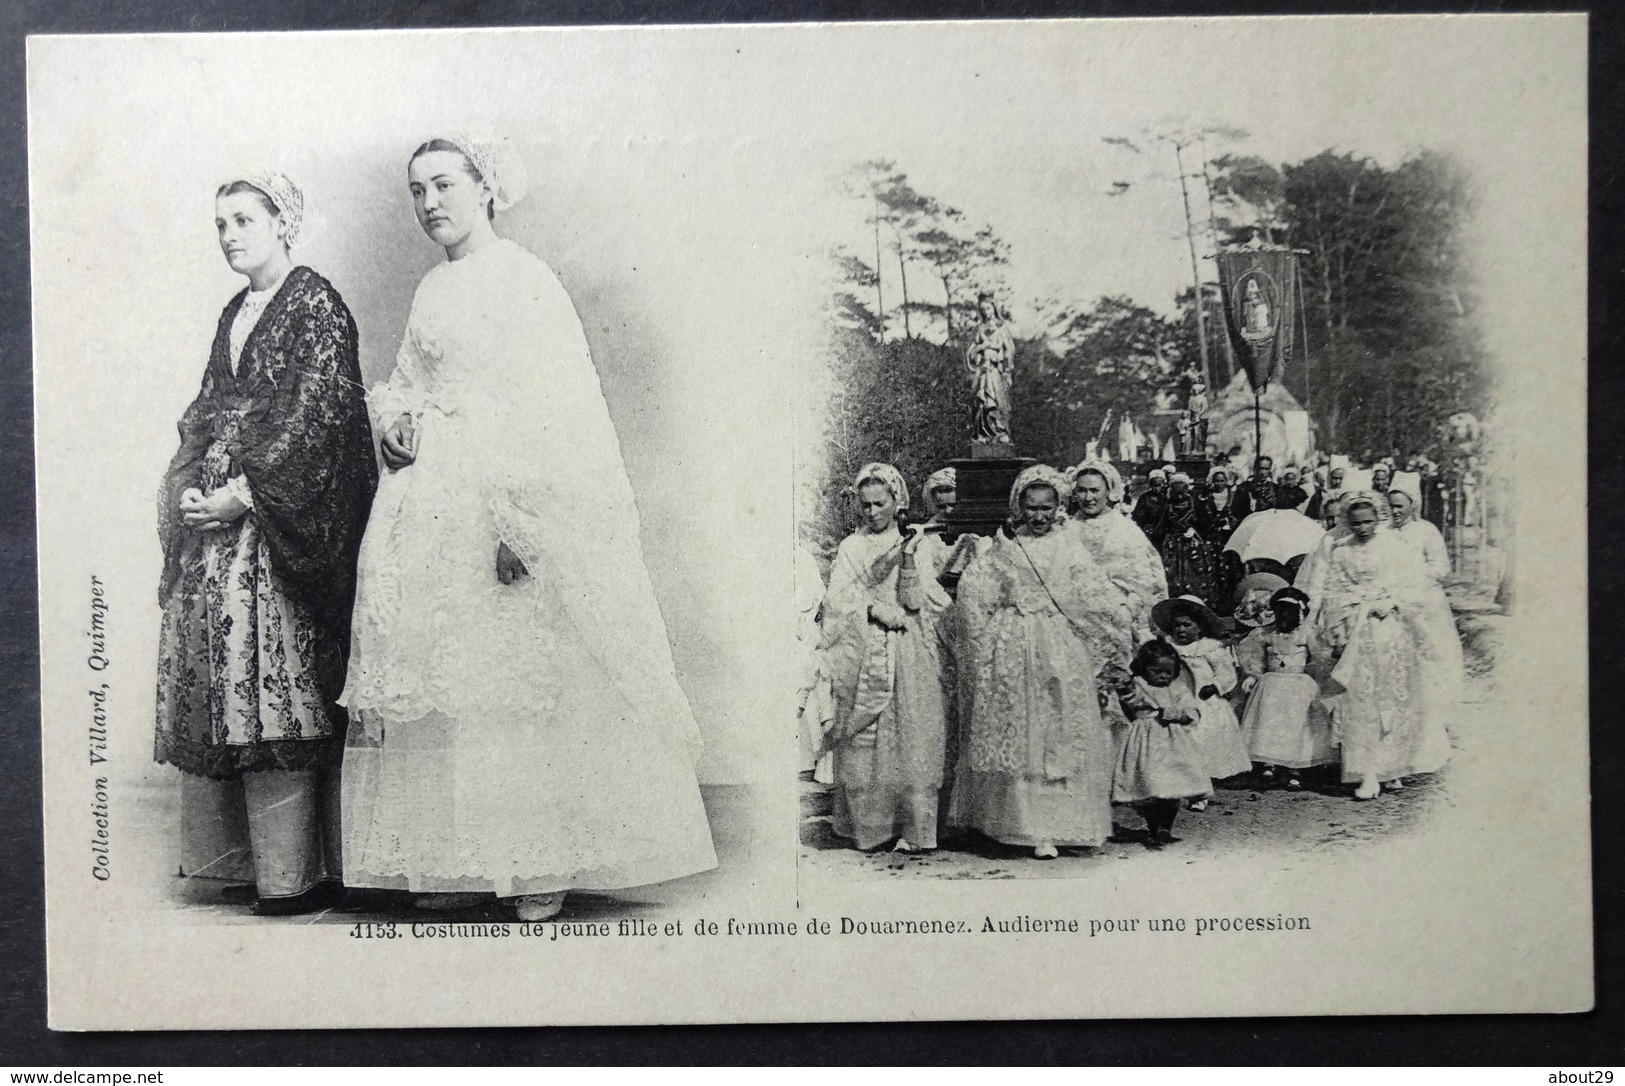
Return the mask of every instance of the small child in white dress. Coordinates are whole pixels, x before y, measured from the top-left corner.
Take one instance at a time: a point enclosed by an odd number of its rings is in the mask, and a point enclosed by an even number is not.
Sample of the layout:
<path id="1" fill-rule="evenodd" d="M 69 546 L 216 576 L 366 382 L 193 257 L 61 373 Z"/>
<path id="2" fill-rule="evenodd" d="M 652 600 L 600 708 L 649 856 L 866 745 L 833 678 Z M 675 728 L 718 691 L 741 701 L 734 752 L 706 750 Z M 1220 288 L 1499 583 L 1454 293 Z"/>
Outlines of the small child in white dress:
<path id="1" fill-rule="evenodd" d="M 1201 717 L 1194 730 L 1209 777 L 1217 781 L 1251 771 L 1252 765 L 1242 740 L 1239 722 L 1226 697 L 1240 682 L 1229 646 L 1220 639 L 1222 625 L 1217 615 L 1196 597 L 1185 596 L 1162 601 L 1153 608 L 1152 622 L 1165 641 L 1174 649 L 1184 665 L 1182 677 L 1200 705 Z M 1191 800 L 1191 810 L 1206 810 L 1206 796 Z"/>
<path id="2" fill-rule="evenodd" d="M 1179 680 L 1184 670 L 1178 653 L 1165 642 L 1150 641 L 1139 647 L 1132 664 L 1134 678 L 1118 692 L 1129 718 L 1113 779 L 1113 802 L 1132 803 L 1145 820 L 1148 832 L 1146 846 L 1155 848 L 1179 840 L 1170 835 L 1181 801 L 1206 795 L 1210 783 L 1196 731 L 1203 709 L 1187 684 Z"/>
<path id="3" fill-rule="evenodd" d="M 1242 731 L 1252 760 L 1263 765 L 1265 779 L 1284 778 L 1285 787 L 1292 791 L 1301 788 L 1300 770 L 1337 761 L 1329 718 L 1319 702 L 1320 685 L 1307 671 L 1315 653 L 1312 636 L 1304 620 L 1310 597 L 1297 587 L 1279 589 L 1270 599 L 1271 623 L 1254 630 L 1237 646 L 1236 655 L 1244 677 L 1241 689 L 1249 694 L 1242 720 Z"/>

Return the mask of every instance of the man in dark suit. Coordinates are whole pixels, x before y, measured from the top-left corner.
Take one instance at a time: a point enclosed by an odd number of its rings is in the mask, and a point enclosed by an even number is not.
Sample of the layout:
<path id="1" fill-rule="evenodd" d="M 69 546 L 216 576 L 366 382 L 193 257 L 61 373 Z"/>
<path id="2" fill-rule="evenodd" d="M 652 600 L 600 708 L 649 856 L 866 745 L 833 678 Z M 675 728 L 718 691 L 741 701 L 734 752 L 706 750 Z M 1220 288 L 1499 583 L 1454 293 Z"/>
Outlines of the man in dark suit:
<path id="1" fill-rule="evenodd" d="M 1238 523 L 1252 513 L 1275 508 L 1276 500 L 1276 485 L 1273 478 L 1273 459 L 1268 456 L 1260 456 L 1255 459 L 1253 477 L 1236 487 L 1233 502 Z"/>

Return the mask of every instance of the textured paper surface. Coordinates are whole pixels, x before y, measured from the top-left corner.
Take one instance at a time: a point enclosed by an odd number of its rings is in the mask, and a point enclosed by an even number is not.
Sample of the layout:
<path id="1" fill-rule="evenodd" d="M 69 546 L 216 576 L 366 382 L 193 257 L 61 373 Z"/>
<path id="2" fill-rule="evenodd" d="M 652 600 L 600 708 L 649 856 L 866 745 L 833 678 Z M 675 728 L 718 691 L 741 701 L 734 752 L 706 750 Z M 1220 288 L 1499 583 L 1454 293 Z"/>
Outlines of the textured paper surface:
<path id="1" fill-rule="evenodd" d="M 1585 604 L 1585 19 L 1567 17 L 1193 20 L 33 38 L 28 48 L 50 1016 L 54 1029 L 262 1028 L 824 1020 L 1582 1011 L 1592 1004 Z M 965 205 L 996 205 L 1028 271 L 1094 293 L 1155 293 L 1185 273 L 1165 260 L 1167 225 L 1089 215 L 1068 193 L 1100 179 L 1101 136 L 1174 114 L 1246 127 L 1263 157 L 1292 162 L 1330 146 L 1393 163 L 1422 147 L 1455 153 L 1480 186 L 1471 240 L 1517 482 L 1518 611 L 1507 627 L 1494 698 L 1424 823 L 1349 847 L 1135 858 L 1073 878 L 847 879 L 809 868 L 797 837 L 793 551 L 807 370 L 826 352 L 829 245 L 845 239 L 835 182 L 856 161 L 890 157 Z M 533 191 L 498 227 L 556 268 L 582 314 L 638 499 L 649 568 L 707 747 L 699 769 L 724 866 L 699 879 L 594 901 L 565 920 L 608 924 L 609 936 L 510 931 L 506 937 L 355 937 L 353 916 L 267 921 L 176 897 L 175 772 L 151 763 L 159 556 L 152 499 L 223 304 L 239 286 L 213 240 L 213 187 L 238 163 L 282 164 L 302 178 L 320 212 L 320 231 L 298 258 L 332 279 L 358 317 L 366 380 L 387 376 L 415 284 L 439 257 L 413 222 L 403 165 L 422 139 L 473 120 L 508 131 L 528 159 Z M 1148 933 L 1145 919 L 1306 916 L 1307 932 Z M 967 934 L 841 935 L 850 921 L 950 920 Z M 983 933 L 1018 917 L 1077 920 L 1078 934 Z M 105 763 L 89 764 L 93 689 L 107 683 Z M 95 877 L 97 817 L 107 820 L 107 880 Z M 1135 918 L 1137 932 L 1090 935 L 1090 923 Z M 102 644 L 91 637 L 94 599 L 103 600 Z M 619 934 L 629 917 L 656 933 Z"/>

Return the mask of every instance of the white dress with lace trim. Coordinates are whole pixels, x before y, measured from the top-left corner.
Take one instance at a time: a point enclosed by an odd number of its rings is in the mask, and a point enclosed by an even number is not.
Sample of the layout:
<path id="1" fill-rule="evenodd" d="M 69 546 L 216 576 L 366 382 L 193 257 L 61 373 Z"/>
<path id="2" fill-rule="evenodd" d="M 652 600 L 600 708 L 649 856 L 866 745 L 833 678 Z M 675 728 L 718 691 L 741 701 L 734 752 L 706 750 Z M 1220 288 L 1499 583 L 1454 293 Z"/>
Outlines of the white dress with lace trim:
<path id="1" fill-rule="evenodd" d="M 501 241 L 429 272 L 417 291 L 395 372 L 369 396 L 380 432 L 408 413 L 417 431 L 417 459 L 380 481 L 360 557 L 348 684 L 341 700 L 353 714 L 342 783 L 346 882 L 424 892 L 490 890 L 504 896 L 573 888 L 609 889 L 657 882 L 709 869 L 716 861 L 693 767 L 699 733 L 676 677 L 664 625 L 642 557 L 638 516 L 615 434 L 577 315 L 563 287 L 543 262 L 512 242 Z M 531 575 L 503 586 L 494 570 L 499 541 L 521 556 Z"/>

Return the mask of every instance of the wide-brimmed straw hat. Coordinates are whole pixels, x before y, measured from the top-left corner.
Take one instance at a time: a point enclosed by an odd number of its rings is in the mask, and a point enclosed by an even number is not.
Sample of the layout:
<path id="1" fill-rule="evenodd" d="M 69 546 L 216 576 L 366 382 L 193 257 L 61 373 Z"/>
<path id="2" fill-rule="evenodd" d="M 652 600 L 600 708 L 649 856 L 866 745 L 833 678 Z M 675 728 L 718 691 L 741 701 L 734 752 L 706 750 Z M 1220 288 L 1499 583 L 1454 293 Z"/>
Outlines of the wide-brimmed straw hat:
<path id="1" fill-rule="evenodd" d="M 1238 600 L 1260 592 L 1273 596 L 1277 591 L 1290 587 L 1290 581 L 1272 572 L 1253 572 L 1243 577 L 1237 586 L 1236 595 Z"/>
<path id="2" fill-rule="evenodd" d="M 1187 615 L 1193 618 L 1203 630 L 1204 635 L 1210 638 L 1221 638 L 1224 632 L 1224 622 L 1202 600 L 1194 596 L 1187 595 L 1158 602 L 1152 609 L 1152 623 L 1161 633 L 1170 633 L 1173 619 L 1181 615 Z"/>
<path id="3" fill-rule="evenodd" d="M 1286 579 L 1270 572 L 1255 572 L 1244 576 L 1238 585 L 1235 597 L 1234 620 L 1244 626 L 1255 627 L 1263 624 L 1260 612 L 1268 607 L 1275 594 L 1291 587 Z"/>

